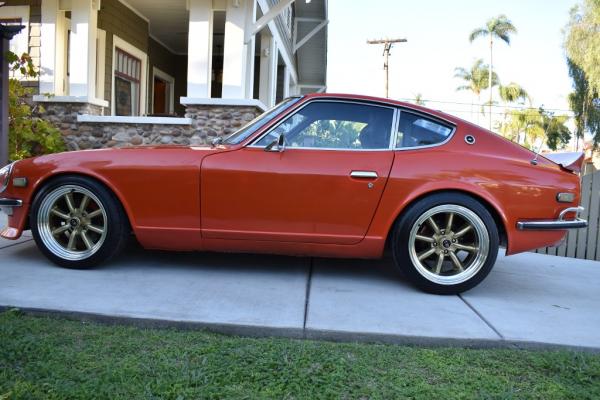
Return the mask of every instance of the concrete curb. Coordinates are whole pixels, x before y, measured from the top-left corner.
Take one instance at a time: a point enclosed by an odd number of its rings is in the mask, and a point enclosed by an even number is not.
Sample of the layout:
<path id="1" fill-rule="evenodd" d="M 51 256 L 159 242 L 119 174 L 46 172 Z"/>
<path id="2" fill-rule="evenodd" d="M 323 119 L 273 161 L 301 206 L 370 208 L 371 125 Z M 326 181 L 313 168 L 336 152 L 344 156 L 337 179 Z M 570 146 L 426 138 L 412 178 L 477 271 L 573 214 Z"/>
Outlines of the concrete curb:
<path id="1" fill-rule="evenodd" d="M 511 349 L 541 351 L 573 351 L 600 354 L 600 348 L 525 341 L 499 339 L 495 340 L 485 339 L 467 339 L 443 337 L 425 337 L 401 335 L 323 330 L 307 328 L 284 328 L 260 326 L 184 321 L 117 316 L 84 312 L 54 310 L 34 308 L 24 308 L 0 305 L 0 312 L 16 309 L 27 315 L 45 317 L 58 317 L 76 321 L 92 322 L 107 325 L 121 325 L 142 328 L 197 330 L 226 335 L 256 338 L 280 338 L 301 339 L 347 343 L 363 343 L 388 344 L 437 348 L 444 347 L 452 347 L 474 349 Z"/>

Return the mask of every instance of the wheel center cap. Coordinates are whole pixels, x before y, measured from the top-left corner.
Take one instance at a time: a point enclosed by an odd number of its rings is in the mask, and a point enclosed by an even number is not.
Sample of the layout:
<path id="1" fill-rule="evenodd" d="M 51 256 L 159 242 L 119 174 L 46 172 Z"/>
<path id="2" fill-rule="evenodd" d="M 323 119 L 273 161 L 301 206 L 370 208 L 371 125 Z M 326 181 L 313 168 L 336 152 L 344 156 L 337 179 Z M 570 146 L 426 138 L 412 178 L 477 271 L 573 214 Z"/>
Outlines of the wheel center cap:
<path id="1" fill-rule="evenodd" d="M 77 227 L 80 223 L 79 219 L 75 218 L 72 218 L 69 222 L 69 223 L 73 228 Z"/>
<path id="2" fill-rule="evenodd" d="M 447 249 L 448 248 L 451 246 L 451 241 L 447 239 L 444 239 L 442 243 L 443 247 Z"/>

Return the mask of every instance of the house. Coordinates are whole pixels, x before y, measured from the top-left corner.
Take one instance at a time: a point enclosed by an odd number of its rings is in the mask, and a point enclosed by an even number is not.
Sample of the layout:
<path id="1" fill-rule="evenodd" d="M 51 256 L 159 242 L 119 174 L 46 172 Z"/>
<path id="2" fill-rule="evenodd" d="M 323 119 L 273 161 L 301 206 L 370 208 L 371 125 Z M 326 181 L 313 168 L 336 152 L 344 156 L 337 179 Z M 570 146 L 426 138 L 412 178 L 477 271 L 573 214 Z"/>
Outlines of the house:
<path id="1" fill-rule="evenodd" d="M 25 25 L 25 29 L 11 41 L 11 49 L 17 53 L 29 52 L 40 71 L 39 78 L 25 82 L 36 90 L 32 101 L 43 105 L 43 116 L 57 125 L 70 149 L 81 149 L 158 143 L 169 144 L 202 144 L 217 136 L 231 133 L 287 96 L 326 90 L 327 0 L 4 0 L 5 6 L 0 8 L 0 23 Z"/>

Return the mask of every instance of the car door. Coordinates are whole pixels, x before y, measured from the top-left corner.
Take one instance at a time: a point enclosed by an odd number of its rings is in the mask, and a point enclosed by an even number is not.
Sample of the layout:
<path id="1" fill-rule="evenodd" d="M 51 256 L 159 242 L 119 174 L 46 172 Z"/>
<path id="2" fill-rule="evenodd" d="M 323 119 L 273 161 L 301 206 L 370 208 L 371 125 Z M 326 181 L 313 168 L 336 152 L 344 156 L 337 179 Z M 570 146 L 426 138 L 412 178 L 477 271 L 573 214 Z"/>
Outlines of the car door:
<path id="1" fill-rule="evenodd" d="M 392 135 L 396 111 L 393 107 L 358 102 L 315 100 L 307 103 L 251 144 L 238 150 L 214 154 L 204 160 L 201 173 L 201 218 L 202 234 L 204 238 L 339 244 L 359 243 L 365 236 L 381 197 L 393 162 Z M 284 146 L 273 145 L 281 137 L 286 140 Z"/>

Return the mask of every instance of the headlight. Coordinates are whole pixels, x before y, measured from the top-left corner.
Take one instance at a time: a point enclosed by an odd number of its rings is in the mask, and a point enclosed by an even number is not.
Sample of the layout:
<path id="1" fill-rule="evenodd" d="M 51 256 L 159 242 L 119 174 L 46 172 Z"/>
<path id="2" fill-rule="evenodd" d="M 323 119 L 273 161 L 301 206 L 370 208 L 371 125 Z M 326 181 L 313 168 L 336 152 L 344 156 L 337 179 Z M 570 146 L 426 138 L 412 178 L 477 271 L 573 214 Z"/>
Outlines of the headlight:
<path id="1" fill-rule="evenodd" d="M 0 169 L 0 193 L 4 192 L 8 186 L 10 179 L 14 163 L 12 163 L 7 165 Z"/>

